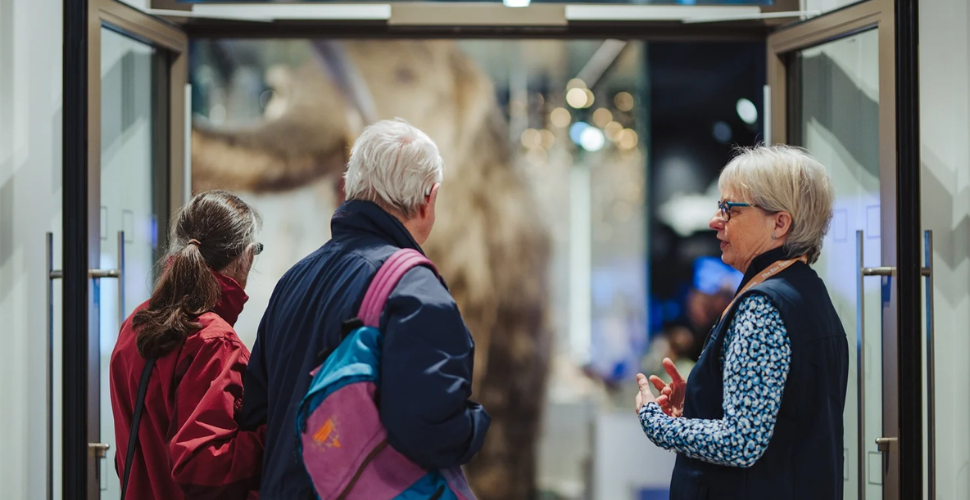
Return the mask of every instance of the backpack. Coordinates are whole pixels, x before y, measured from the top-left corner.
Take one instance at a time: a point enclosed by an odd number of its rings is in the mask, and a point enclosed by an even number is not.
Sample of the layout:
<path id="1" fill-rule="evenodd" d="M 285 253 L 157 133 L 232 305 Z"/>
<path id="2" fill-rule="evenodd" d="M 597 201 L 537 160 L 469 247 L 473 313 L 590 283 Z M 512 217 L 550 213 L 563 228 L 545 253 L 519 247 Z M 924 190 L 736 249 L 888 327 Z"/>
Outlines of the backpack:
<path id="1" fill-rule="evenodd" d="M 356 326 L 312 374 L 313 379 L 297 413 L 298 448 L 305 468 L 320 500 L 475 500 L 460 467 L 433 471 L 423 469 L 387 444 L 387 432 L 380 419 L 377 397 L 380 380 L 380 366 L 384 335 L 379 329 L 379 321 L 387 298 L 405 273 L 416 266 L 425 265 L 438 274 L 432 262 L 414 249 L 402 249 L 395 252 L 380 268 L 368 287 L 356 319 L 344 323 Z"/>

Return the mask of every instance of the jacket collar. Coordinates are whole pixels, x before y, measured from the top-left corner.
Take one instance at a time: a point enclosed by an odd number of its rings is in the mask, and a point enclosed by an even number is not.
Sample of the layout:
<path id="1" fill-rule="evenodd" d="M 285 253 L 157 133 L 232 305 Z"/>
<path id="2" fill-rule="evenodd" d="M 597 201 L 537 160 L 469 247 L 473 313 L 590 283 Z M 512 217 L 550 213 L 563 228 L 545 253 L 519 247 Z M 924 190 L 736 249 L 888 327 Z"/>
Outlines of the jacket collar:
<path id="1" fill-rule="evenodd" d="M 737 290 L 736 294 L 741 291 L 752 278 L 775 262 L 792 258 L 783 246 L 765 252 L 759 255 L 752 260 Z"/>
<path id="2" fill-rule="evenodd" d="M 210 268 L 210 270 L 220 286 L 220 298 L 216 305 L 211 309 L 215 313 L 233 327 L 243 309 L 244 305 L 249 298 L 237 281 Z M 167 271 L 172 261 L 172 257 L 169 257 L 165 265 L 165 271 Z"/>
<path id="3" fill-rule="evenodd" d="M 409 248 L 417 250 L 424 254 L 423 250 L 400 220 L 373 202 L 360 200 L 351 200 L 343 203 L 334 214 L 331 221 L 331 232 L 334 237 L 354 235 L 363 233 L 378 237 L 400 248 Z"/>
<path id="4" fill-rule="evenodd" d="M 213 271 L 213 273 L 220 285 L 221 289 L 221 294 L 219 302 L 211 310 L 233 327 L 243 309 L 244 305 L 249 298 L 240 285 L 235 280 L 220 273 Z"/>

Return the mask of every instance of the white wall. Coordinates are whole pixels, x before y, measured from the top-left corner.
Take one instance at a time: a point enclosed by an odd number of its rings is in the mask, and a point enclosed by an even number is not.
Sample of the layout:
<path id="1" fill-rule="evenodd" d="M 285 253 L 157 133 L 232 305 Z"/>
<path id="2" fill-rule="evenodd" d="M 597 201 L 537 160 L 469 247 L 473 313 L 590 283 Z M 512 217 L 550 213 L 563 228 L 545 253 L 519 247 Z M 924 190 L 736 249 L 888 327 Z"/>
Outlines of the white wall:
<path id="1" fill-rule="evenodd" d="M 857 3 L 861 0 L 802 0 L 801 4 L 803 9 L 809 11 L 815 11 L 820 13 L 824 13 L 855 3 Z"/>
<path id="2" fill-rule="evenodd" d="M 919 4 L 921 123 L 921 187 L 923 228 L 934 230 L 936 351 L 937 451 L 937 500 L 969 499 L 968 472 L 970 465 L 970 337 L 970 191 L 970 71 L 970 41 L 966 29 L 970 13 L 966 0 L 922 0 Z"/>
<path id="3" fill-rule="evenodd" d="M 4 436 L 0 443 L 0 497 L 14 499 L 43 499 L 45 495 L 46 458 L 45 377 L 46 324 L 45 231 L 54 230 L 56 243 L 60 245 L 61 163 L 62 2 L 58 0 L 0 0 L 0 347 L 0 426 Z"/>

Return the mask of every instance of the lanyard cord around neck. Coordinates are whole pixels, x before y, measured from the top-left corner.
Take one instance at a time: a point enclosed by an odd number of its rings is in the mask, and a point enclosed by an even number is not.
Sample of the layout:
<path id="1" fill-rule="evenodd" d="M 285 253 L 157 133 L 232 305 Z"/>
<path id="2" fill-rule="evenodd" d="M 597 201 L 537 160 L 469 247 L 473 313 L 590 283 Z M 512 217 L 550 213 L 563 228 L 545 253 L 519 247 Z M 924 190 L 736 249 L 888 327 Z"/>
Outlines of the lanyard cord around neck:
<path id="1" fill-rule="evenodd" d="M 807 256 L 803 255 L 797 258 L 781 261 L 777 261 L 772 264 L 753 277 L 735 296 L 721 314 L 719 321 L 723 320 L 724 316 L 733 306 L 737 299 L 752 288 L 760 284 L 781 272 L 797 262 L 801 262 L 807 264 Z"/>

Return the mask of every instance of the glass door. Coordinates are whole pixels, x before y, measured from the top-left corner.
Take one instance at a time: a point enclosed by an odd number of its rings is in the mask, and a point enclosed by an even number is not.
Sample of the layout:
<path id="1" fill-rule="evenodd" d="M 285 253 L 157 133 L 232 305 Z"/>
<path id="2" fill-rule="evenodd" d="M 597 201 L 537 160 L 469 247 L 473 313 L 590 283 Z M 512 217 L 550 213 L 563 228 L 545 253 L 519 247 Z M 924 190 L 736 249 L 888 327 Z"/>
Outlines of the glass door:
<path id="1" fill-rule="evenodd" d="M 920 262 L 901 262 L 899 248 L 918 234 L 897 234 L 908 198 L 898 193 L 909 188 L 900 182 L 897 167 L 897 66 L 896 27 L 893 0 L 868 0 L 777 30 L 768 37 L 768 62 L 770 105 L 770 142 L 804 146 L 828 168 L 836 193 L 833 217 L 816 270 L 824 280 L 847 333 L 850 349 L 849 383 L 844 412 L 844 498 L 862 500 L 910 498 L 900 477 L 902 462 L 919 475 L 923 460 L 921 433 L 901 433 L 901 425 L 910 426 L 909 411 L 920 411 L 922 399 L 909 397 L 912 389 L 899 381 L 910 376 L 911 368 L 899 369 L 909 354 L 901 348 L 921 333 L 900 328 L 906 313 L 900 306 L 901 283 L 897 270 Z"/>
<path id="2" fill-rule="evenodd" d="M 150 295 L 154 280 L 153 265 L 164 249 L 170 211 L 182 203 L 184 195 L 184 135 L 187 38 L 182 30 L 116 0 L 88 0 L 86 12 L 70 9 L 64 14 L 69 25 L 80 15 L 85 15 L 86 65 L 76 68 L 84 78 L 72 73 L 64 78 L 86 88 L 86 104 L 79 106 L 65 104 L 65 137 L 70 138 L 73 130 L 67 127 L 76 120 L 82 124 L 83 152 L 83 176 L 69 184 L 67 174 L 76 175 L 65 154 L 65 228 L 84 228 L 85 245 L 65 244 L 65 301 L 84 306 L 64 311 L 64 386 L 62 466 L 64 498 L 120 499 L 120 485 L 114 457 L 127 451 L 116 448 L 109 384 L 109 361 L 123 319 Z M 70 262 L 86 264 L 86 269 L 71 268 Z M 71 211 L 71 207 L 84 206 L 84 211 Z"/>
<path id="3" fill-rule="evenodd" d="M 90 301 L 91 313 L 97 317 L 97 330 L 89 332 L 89 341 L 97 347 L 97 387 L 89 388 L 99 394 L 98 404 L 88 408 L 89 419 L 97 419 L 100 439 L 90 446 L 94 452 L 98 499 L 120 499 L 120 480 L 115 468 L 116 455 L 127 453 L 115 446 L 114 422 L 110 398 L 110 359 L 122 322 L 136 307 L 149 298 L 154 282 L 153 264 L 164 252 L 170 208 L 170 174 L 175 163 L 167 148 L 174 128 L 172 106 L 167 106 L 172 86 L 183 88 L 184 83 L 171 81 L 171 51 L 105 19 L 101 24 L 99 35 L 100 43 L 100 100 L 98 104 L 100 137 L 95 146 L 100 152 L 99 163 L 90 166 L 89 182 L 99 182 L 97 204 L 98 232 L 88 248 L 98 248 L 97 259 L 102 278 L 96 279 Z M 184 105 L 179 103 L 176 107 L 181 111 Z M 145 15 L 144 21 L 155 21 Z"/>
<path id="4" fill-rule="evenodd" d="M 155 84 L 156 70 L 165 71 L 155 62 L 165 54 L 149 45 L 102 26 L 101 31 L 101 112 L 99 225 L 100 269 L 118 271 L 109 284 L 104 278 L 95 283 L 94 304 L 98 311 L 99 381 L 100 403 L 98 408 L 101 443 L 107 445 L 107 453 L 99 453 L 100 490 L 105 498 L 120 498 L 120 482 L 114 471 L 115 456 L 126 452 L 116 448 L 109 388 L 109 362 L 123 319 L 150 296 L 153 282 L 152 266 L 162 250 L 167 207 L 166 179 L 156 174 L 156 170 L 165 170 L 166 165 L 157 165 L 154 157 L 155 139 L 167 135 L 164 130 L 156 131 L 152 96 L 158 89 Z"/>
<path id="5" fill-rule="evenodd" d="M 850 339 L 850 368 L 844 422 L 846 499 L 882 498 L 882 473 L 883 457 L 874 440 L 881 435 L 883 422 L 882 367 L 883 344 L 881 291 L 884 278 L 867 276 L 861 269 L 880 266 L 882 261 L 882 225 L 883 217 L 879 163 L 879 112 L 878 29 L 870 30 L 797 52 L 791 61 L 792 105 L 797 117 L 791 121 L 789 142 L 805 147 L 828 168 L 835 188 L 835 205 L 830 230 L 824 242 L 824 252 L 814 267 L 824 279 Z"/>

